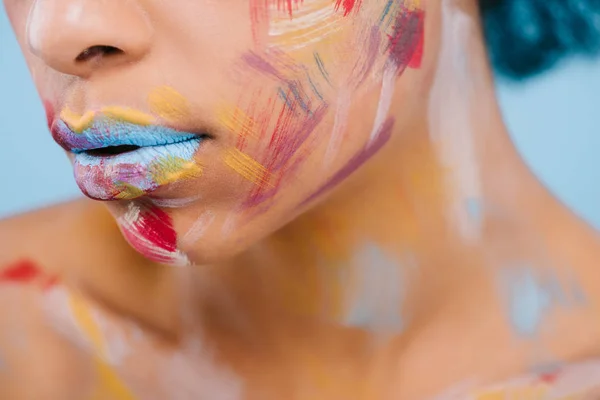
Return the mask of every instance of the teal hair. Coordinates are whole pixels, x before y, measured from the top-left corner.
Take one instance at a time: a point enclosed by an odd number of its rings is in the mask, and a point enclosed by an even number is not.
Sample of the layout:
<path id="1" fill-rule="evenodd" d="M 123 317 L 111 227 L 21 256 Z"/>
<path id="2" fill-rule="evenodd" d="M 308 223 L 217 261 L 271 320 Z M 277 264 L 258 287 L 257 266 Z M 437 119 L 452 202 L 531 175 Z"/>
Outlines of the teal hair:
<path id="1" fill-rule="evenodd" d="M 479 0 L 481 9 L 485 34 L 492 63 L 499 74 L 511 79 L 523 79 L 543 72 L 553 67 L 560 61 L 571 56 L 581 55 L 589 57 L 600 55 L 600 0 Z"/>

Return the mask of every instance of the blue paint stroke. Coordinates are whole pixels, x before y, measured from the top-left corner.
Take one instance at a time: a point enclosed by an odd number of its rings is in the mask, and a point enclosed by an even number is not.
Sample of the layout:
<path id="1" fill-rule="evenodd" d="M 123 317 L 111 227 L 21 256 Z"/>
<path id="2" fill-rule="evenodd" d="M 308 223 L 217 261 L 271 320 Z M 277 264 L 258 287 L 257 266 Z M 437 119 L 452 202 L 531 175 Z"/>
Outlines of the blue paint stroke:
<path id="1" fill-rule="evenodd" d="M 545 320 L 553 310 L 559 307 L 566 308 L 580 306 L 585 303 L 585 295 L 579 286 L 572 281 L 566 287 L 555 273 L 551 271 L 536 271 L 528 266 L 517 266 L 519 267 L 502 270 L 500 278 L 507 299 L 509 317 L 514 331 L 520 336 L 531 339 L 538 335 Z"/>
<path id="2" fill-rule="evenodd" d="M 465 200 L 465 207 L 469 216 L 472 220 L 474 222 L 480 225 L 483 223 L 484 213 L 484 207 L 483 200 L 479 198 L 470 198 Z"/>
<path id="3" fill-rule="evenodd" d="M 402 273 L 402 265 L 396 260 L 390 258 L 374 245 L 366 245 L 354 261 L 356 266 L 353 271 L 353 282 L 357 285 L 347 314 L 344 321 L 345 325 L 377 331 L 388 331 L 398 332 L 402 330 L 404 325 L 401 314 L 402 304 L 406 295 L 405 280 Z"/>
<path id="4" fill-rule="evenodd" d="M 323 62 L 319 54 L 320 53 L 314 52 L 314 58 L 318 68 L 324 78 L 327 82 L 327 83 L 331 85 L 328 72 L 326 70 Z"/>
<path id="5" fill-rule="evenodd" d="M 520 271 L 513 271 L 507 279 L 507 283 L 509 294 L 509 311 L 511 322 L 515 331 L 521 336 L 530 337 L 536 336 L 541 326 L 542 322 L 552 305 L 552 295 L 545 286 L 541 284 L 530 268 L 527 268 Z"/>

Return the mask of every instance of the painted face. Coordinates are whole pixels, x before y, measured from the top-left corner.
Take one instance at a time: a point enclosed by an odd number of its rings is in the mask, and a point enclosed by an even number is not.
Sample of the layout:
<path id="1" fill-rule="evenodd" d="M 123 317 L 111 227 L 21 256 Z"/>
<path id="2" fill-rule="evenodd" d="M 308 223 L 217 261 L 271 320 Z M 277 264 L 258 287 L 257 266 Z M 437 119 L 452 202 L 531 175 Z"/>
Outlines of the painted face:
<path id="1" fill-rule="evenodd" d="M 389 114 L 397 78 L 408 69 L 418 67 L 421 55 L 424 13 L 419 0 L 138 0 L 5 0 L 5 5 L 47 111 L 51 133 L 73 160 L 75 177 L 82 192 L 95 199 L 106 200 L 128 241 L 148 258 L 166 263 L 206 262 L 234 254 L 271 233 L 328 196 L 385 145 L 400 122 Z"/>

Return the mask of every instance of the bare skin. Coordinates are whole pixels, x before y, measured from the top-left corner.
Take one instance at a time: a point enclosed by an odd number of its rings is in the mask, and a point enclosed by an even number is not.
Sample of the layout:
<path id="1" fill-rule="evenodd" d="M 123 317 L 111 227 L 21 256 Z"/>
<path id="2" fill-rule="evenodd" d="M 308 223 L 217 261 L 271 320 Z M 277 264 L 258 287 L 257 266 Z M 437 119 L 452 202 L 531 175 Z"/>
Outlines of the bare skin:
<path id="1" fill-rule="evenodd" d="M 28 283 L 1 282 L 0 293 L 7 306 L 0 312 L 1 324 L 13 333 L 0 336 L 0 356 L 6 368 L 0 370 L 0 398 L 21 399 L 132 399 L 348 399 L 428 399 L 454 388 L 465 389 L 449 399 L 497 399 L 503 397 L 467 397 L 481 388 L 560 363 L 566 370 L 600 355 L 600 278 L 596 272 L 600 248 L 598 234 L 552 196 L 526 167 L 511 142 L 499 112 L 481 38 L 476 34 L 468 45 L 468 61 L 478 100 L 468 105 L 469 124 L 482 139 L 475 148 L 486 200 L 481 232 L 475 244 L 462 238 L 456 225 L 447 219 L 448 201 L 453 195 L 444 181 L 461 178 L 459 173 L 439 161 L 427 118 L 439 43 L 432 39 L 421 72 L 410 72 L 399 82 L 390 114 L 399 117 L 392 139 L 371 160 L 311 208 L 237 254 L 214 263 L 178 268 L 148 261 L 133 250 L 123 238 L 112 216 L 103 205 L 85 199 L 0 222 L 1 265 L 9 269 L 21 260 L 32 259 L 45 273 Z M 497 289 L 503 272 L 513 272 L 512 260 L 527 260 L 533 274 L 558 276 L 561 284 L 576 286 L 584 298 L 579 303 L 551 309 L 533 335 L 518 335 L 508 316 L 504 294 Z M 360 327 L 348 322 L 343 313 L 353 286 L 342 278 L 353 268 L 354 254 L 366 238 L 386 250 L 385 255 L 401 262 L 392 267 L 407 283 L 401 299 L 385 296 Z M 591 400 L 597 375 L 554 399 Z M 403 100 L 415 80 L 426 88 L 408 104 Z M 430 36 L 435 37 L 440 11 L 432 7 Z M 400 324 L 389 322 L 388 307 L 404 316 Z M 476 15 L 474 2 L 460 2 L 468 15 Z M 377 104 L 377 89 L 367 93 L 367 104 Z M 50 287 L 43 282 L 56 275 L 58 282 Z M 549 391 L 554 381 L 549 379 L 541 389 Z M 359 284 L 369 273 L 357 277 Z"/>
<path id="2" fill-rule="evenodd" d="M 2 253 L 2 265 L 24 258 L 35 260 L 49 275 L 57 274 L 67 290 L 80 292 L 91 306 L 111 315 L 117 324 L 135 320 L 149 336 L 156 336 L 152 355 L 140 354 L 139 362 L 163 357 L 197 334 L 218 351 L 219 359 L 243 377 L 248 398 L 276 398 L 284 393 L 295 393 L 298 398 L 311 398 L 311 387 L 325 398 L 372 398 L 373 393 L 398 399 L 427 398 L 475 375 L 493 383 L 527 372 L 532 360 L 529 356 L 541 341 L 556 359 L 574 362 L 597 356 L 600 331 L 597 316 L 600 282 L 595 273 L 598 246 L 596 234 L 552 198 L 525 173 L 523 183 L 526 190 L 521 204 L 546 204 L 546 208 L 522 207 L 523 216 L 547 245 L 550 257 L 570 265 L 588 297 L 585 307 L 556 314 L 551 332 L 532 341 L 516 341 L 508 327 L 488 270 L 480 268 L 480 252 L 458 247 L 451 238 L 428 236 L 415 244 L 430 261 L 420 267 L 421 278 L 414 280 L 404 312 L 411 316 L 411 322 L 401 334 L 384 335 L 376 339 L 361 330 L 343 328 L 313 317 L 311 310 L 296 310 L 289 290 L 295 288 L 297 296 L 319 296 L 314 289 L 317 266 L 304 262 L 302 254 L 310 254 L 310 241 L 304 249 L 294 244 L 296 263 L 267 262 L 264 256 L 273 259 L 272 253 L 258 249 L 226 265 L 196 268 L 184 272 L 196 294 L 178 295 L 181 270 L 152 264 L 137 255 L 121 238 L 109 214 L 101 206 L 85 200 L 59 206 L 2 222 L 1 239 L 11 251 Z M 37 398 L 29 390 L 45 393 L 85 393 L 94 374 L 90 364 L 91 354 L 51 328 L 39 304 L 40 287 L 3 285 L 1 289 L 11 307 L 3 313 L 3 326 L 22 327 L 11 311 L 18 304 L 18 319 L 25 318 L 38 351 L 17 351 L 10 338 L 3 337 L 5 365 L 23 365 L 4 372 L 3 390 L 7 390 L 6 398 Z M 284 242 L 301 230 L 310 230 L 315 220 L 310 215 L 295 222 L 297 229 L 285 230 L 262 245 L 268 248 L 277 240 Z M 36 375 L 37 368 L 58 374 L 31 387 L 22 382 Z M 365 198 L 354 196 L 358 205 L 372 201 L 377 191 L 359 191 L 349 183 L 346 189 L 365 194 Z M 328 205 L 340 213 L 353 204 L 336 204 L 334 200 Z M 318 221 L 336 221 L 336 215 L 331 209 Z M 285 244 L 278 244 L 276 256 L 290 251 Z M 190 319 L 179 318 L 182 308 L 194 316 Z M 431 223 L 432 232 L 444 229 Z M 62 238 L 59 242 L 47 240 L 49 236 Z M 92 224 L 98 228 L 91 232 L 86 228 Z M 409 213 L 398 216 L 409 221 Z M 84 266 L 75 260 L 87 260 Z"/>

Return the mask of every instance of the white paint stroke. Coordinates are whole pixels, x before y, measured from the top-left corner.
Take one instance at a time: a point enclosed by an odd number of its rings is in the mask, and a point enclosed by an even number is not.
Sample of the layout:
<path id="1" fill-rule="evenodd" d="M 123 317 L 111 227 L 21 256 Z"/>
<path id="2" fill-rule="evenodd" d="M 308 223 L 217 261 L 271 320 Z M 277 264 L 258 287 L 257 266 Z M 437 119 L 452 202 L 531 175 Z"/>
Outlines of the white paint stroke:
<path id="1" fill-rule="evenodd" d="M 216 216 L 214 212 L 210 211 L 207 211 L 202 214 L 185 234 L 183 238 L 182 242 L 188 245 L 196 243 L 205 233 L 208 228 L 214 221 Z"/>
<path id="2" fill-rule="evenodd" d="M 482 199 L 482 187 L 480 179 L 480 171 L 476 152 L 475 135 L 472 124 L 473 88 L 474 73 L 469 67 L 468 50 L 468 41 L 476 33 L 470 17 L 454 5 L 454 0 L 445 0 L 442 5 L 442 13 L 443 17 L 441 37 L 441 49 L 430 97 L 428 118 L 431 138 L 436 147 L 443 166 L 452 170 L 452 180 L 445 180 L 449 191 L 452 195 L 447 216 L 465 241 L 474 242 L 480 237 L 481 221 L 471 217 L 467 204 L 474 199 Z"/>

